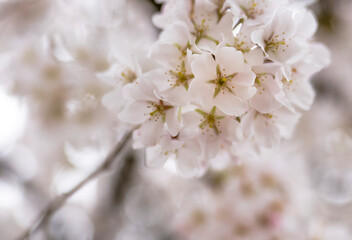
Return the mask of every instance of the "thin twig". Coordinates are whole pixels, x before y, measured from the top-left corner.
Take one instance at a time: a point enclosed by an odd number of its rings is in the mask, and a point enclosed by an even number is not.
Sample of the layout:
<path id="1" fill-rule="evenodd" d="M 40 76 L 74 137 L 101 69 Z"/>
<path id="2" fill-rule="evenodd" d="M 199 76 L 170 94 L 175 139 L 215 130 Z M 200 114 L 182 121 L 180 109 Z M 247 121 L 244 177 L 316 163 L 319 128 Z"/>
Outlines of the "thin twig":
<path id="1" fill-rule="evenodd" d="M 57 210 L 60 209 L 67 200 L 89 182 L 105 171 L 108 170 L 118 155 L 127 143 L 131 137 L 132 131 L 123 137 L 110 154 L 106 158 L 103 163 L 96 168 L 93 172 L 67 192 L 57 197 L 50 201 L 46 207 L 42 210 L 38 217 L 34 220 L 32 224 L 17 240 L 27 240 L 46 223 Z"/>

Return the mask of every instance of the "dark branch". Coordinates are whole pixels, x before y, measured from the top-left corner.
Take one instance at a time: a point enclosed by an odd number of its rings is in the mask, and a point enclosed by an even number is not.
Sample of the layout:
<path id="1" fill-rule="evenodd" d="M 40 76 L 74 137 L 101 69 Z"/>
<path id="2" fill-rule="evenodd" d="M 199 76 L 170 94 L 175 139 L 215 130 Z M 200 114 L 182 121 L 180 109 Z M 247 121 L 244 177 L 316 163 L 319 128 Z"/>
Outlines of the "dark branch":
<path id="1" fill-rule="evenodd" d="M 44 225 L 45 225 L 54 213 L 63 206 L 66 201 L 73 195 L 89 182 L 94 179 L 99 175 L 109 169 L 114 161 L 129 141 L 133 132 L 131 131 L 123 137 L 110 154 L 106 158 L 102 164 L 89 175 L 70 190 L 67 192 L 55 198 L 51 201 L 48 204 L 41 212 L 37 218 L 33 222 L 33 224 L 16 240 L 27 240 Z"/>

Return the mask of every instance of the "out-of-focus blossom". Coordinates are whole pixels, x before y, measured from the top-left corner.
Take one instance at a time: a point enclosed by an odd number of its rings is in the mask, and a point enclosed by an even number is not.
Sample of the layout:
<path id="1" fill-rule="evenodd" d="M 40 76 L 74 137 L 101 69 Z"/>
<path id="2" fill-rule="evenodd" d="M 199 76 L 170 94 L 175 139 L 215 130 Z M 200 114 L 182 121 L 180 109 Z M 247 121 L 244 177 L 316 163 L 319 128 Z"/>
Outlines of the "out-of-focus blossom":
<path id="1" fill-rule="evenodd" d="M 269 161 L 270 165 L 266 165 L 264 161 L 260 162 L 254 162 L 248 161 L 244 164 L 221 171 L 210 172 L 206 181 L 210 186 L 206 184 L 198 186 L 196 190 L 188 186 L 189 192 L 186 202 L 180 202 L 183 211 L 178 214 L 174 220 L 174 228 L 178 235 L 183 239 L 213 239 L 217 238 L 226 239 L 272 239 L 276 238 L 291 239 L 306 239 L 309 234 L 309 227 L 304 225 L 304 222 L 310 214 L 294 209 L 302 204 L 308 206 L 310 203 L 308 197 L 306 200 L 292 197 L 297 194 L 307 194 L 307 189 L 290 188 L 295 181 L 285 177 L 284 168 L 280 168 L 275 161 Z M 305 177 L 298 174 L 296 180 L 301 182 Z"/>

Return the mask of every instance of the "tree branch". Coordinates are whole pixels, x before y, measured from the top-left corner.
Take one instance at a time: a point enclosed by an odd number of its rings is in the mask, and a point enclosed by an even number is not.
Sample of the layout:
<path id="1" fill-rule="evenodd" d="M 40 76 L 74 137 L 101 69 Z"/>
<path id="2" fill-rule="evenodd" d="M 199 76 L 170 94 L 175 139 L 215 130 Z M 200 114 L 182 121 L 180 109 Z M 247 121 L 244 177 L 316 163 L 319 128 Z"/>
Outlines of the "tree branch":
<path id="1" fill-rule="evenodd" d="M 105 171 L 108 170 L 118 155 L 122 150 L 130 139 L 132 135 L 132 131 L 125 135 L 112 151 L 106 158 L 102 164 L 98 166 L 95 170 L 80 182 L 67 192 L 57 197 L 50 201 L 46 207 L 42 210 L 38 217 L 34 220 L 32 224 L 17 240 L 27 240 L 45 224 L 57 210 L 61 208 L 66 201 L 73 195 L 89 182 Z"/>

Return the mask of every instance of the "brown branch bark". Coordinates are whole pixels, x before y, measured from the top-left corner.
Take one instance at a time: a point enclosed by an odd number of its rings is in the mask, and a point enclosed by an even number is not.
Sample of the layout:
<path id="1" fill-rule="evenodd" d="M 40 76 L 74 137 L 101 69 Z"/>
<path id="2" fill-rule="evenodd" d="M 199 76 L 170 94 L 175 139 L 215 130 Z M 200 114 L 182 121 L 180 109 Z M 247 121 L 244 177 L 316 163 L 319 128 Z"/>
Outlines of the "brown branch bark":
<path id="1" fill-rule="evenodd" d="M 57 197 L 50 201 L 47 205 L 41 212 L 31 225 L 21 236 L 16 239 L 19 240 L 28 240 L 35 233 L 44 225 L 45 225 L 54 213 L 63 206 L 66 201 L 73 195 L 89 182 L 94 179 L 99 175 L 109 169 L 112 164 L 119 154 L 123 149 L 130 139 L 132 134 L 132 131 L 125 135 L 112 151 L 105 159 L 103 163 L 100 165 L 90 174 L 80 182 L 67 192 Z"/>

